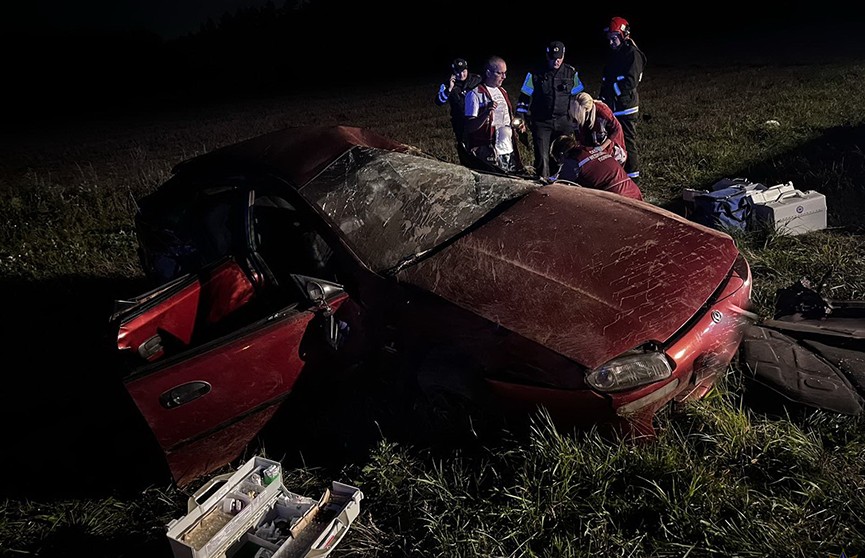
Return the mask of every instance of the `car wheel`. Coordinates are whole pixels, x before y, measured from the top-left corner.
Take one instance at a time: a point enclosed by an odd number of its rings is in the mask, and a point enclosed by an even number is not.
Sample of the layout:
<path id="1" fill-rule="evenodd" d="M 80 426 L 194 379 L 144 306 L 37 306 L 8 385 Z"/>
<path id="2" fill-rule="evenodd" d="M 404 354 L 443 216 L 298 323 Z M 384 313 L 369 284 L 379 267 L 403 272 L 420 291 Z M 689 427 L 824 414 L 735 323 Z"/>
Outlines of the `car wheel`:
<path id="1" fill-rule="evenodd" d="M 418 391 L 415 406 L 421 432 L 436 440 L 449 443 L 485 439 L 496 431 L 499 420 L 480 373 L 482 368 L 470 358 L 453 350 L 435 349 L 428 354 L 418 367 L 415 374 Z"/>

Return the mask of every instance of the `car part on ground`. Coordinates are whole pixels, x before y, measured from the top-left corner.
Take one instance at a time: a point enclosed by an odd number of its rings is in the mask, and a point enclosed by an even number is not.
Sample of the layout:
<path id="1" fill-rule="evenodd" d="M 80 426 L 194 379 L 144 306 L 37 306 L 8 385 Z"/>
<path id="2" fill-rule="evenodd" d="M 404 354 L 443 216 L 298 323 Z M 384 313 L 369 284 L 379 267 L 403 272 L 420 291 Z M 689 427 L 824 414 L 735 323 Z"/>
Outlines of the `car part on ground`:
<path id="1" fill-rule="evenodd" d="M 741 350 L 744 371 L 751 387 L 773 395 L 784 405 L 795 405 L 821 409 L 849 415 L 860 415 L 865 407 L 865 302 L 825 299 L 808 285 L 800 281 L 779 291 L 776 301 L 777 311 L 774 319 L 764 321 L 749 327 L 746 331 Z"/>

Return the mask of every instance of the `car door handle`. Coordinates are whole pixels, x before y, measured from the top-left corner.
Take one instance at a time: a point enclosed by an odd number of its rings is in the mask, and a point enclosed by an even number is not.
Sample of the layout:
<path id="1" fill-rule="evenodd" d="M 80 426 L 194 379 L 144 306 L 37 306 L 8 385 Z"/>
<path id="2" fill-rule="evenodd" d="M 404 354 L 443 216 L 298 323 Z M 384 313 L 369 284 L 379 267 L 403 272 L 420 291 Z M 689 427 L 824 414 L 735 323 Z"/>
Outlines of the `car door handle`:
<path id="1" fill-rule="evenodd" d="M 172 409 L 192 401 L 205 395 L 211 391 L 212 387 L 208 382 L 202 381 L 195 381 L 177 386 L 163 393 L 159 399 L 161 405 L 167 409 Z"/>

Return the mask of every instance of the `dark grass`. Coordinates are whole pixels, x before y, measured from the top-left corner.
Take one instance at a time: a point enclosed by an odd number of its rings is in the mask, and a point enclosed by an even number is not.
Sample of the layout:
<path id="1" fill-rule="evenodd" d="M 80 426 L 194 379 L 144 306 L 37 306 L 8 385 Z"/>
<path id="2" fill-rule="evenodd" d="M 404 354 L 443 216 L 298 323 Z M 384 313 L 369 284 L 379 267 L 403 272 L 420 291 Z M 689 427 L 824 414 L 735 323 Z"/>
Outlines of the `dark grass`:
<path id="1" fill-rule="evenodd" d="M 284 462 L 288 487 L 315 495 L 334 478 L 357 485 L 365 492 L 361 515 L 335 556 L 818 556 L 865 553 L 865 429 L 864 420 L 785 405 L 743 383 L 734 366 L 724 381 L 706 400 L 659 417 L 659 440 L 647 445 L 620 444 L 595 432 L 563 433 L 538 414 L 532 422 L 480 440 L 469 426 L 444 439 L 424 430 L 424 411 L 374 370 L 330 389 L 335 411 L 316 415 L 323 387 L 303 384 L 249 452 L 262 451 Z M 47 122 L 2 138 L 0 175 L 0 284 L 8 295 L 3 307 L 2 333 L 7 354 L 2 404 L 5 473 L 0 510 L 0 554 L 12 556 L 170 556 L 164 524 L 184 513 L 189 491 L 173 487 L 151 435 L 123 389 L 103 335 L 113 299 L 141 292 L 146 287 L 136 261 L 132 231 L 133 198 L 153 190 L 179 160 L 261 133 L 297 124 L 344 124 L 364 126 L 456 162 L 446 112 L 432 104 L 439 77 L 395 81 L 384 96 L 377 86 L 325 92 L 313 99 L 296 95 L 123 111 L 69 124 Z M 864 298 L 865 278 L 861 209 L 865 206 L 865 61 L 812 51 L 777 51 L 770 56 L 754 52 L 750 59 L 652 53 L 642 91 L 643 189 L 648 201 L 675 208 L 682 187 L 704 188 L 724 177 L 742 176 L 768 184 L 792 181 L 797 188 L 826 194 L 830 229 L 796 238 L 760 231 L 735 236 L 753 266 L 756 310 L 765 317 L 772 313 L 775 290 L 805 276 L 815 281 L 828 274 L 826 292 L 834 298 Z M 598 69 L 587 65 L 580 71 L 590 90 L 596 90 Z M 523 68 L 513 66 L 507 86 L 515 96 Z"/>

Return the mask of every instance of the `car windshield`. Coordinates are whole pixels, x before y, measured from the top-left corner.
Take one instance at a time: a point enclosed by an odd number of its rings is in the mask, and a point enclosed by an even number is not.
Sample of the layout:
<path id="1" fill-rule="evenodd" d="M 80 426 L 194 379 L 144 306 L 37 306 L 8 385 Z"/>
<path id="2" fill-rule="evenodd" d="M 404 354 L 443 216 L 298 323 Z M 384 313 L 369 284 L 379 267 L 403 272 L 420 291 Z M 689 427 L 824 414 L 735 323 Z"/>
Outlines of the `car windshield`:
<path id="1" fill-rule="evenodd" d="M 407 154 L 369 148 L 355 147 L 346 153 L 300 190 L 304 198 L 331 218 L 345 235 L 360 258 L 374 271 L 383 272 L 433 248 L 469 227 L 502 202 L 519 196 L 538 187 L 539 183 L 523 179 L 479 173 L 458 165 Z"/>

